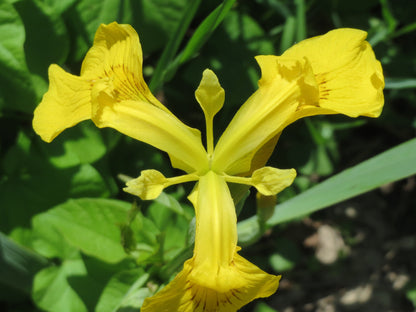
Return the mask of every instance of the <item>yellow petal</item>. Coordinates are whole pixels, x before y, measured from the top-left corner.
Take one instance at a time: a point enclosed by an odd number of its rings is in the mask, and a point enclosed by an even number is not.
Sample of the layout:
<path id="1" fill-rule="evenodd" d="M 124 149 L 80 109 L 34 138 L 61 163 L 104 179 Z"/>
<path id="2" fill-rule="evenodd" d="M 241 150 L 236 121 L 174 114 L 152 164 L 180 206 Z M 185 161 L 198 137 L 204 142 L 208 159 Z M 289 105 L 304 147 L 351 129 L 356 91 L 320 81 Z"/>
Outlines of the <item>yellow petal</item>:
<path id="1" fill-rule="evenodd" d="M 196 212 L 196 225 L 194 257 L 185 262 L 183 270 L 164 288 L 153 297 L 145 299 L 141 312 L 234 312 L 249 302 L 257 298 L 271 296 L 277 289 L 279 284 L 280 276 L 269 275 L 238 255 L 236 223 L 236 217 L 235 210 L 231 196 L 224 178 L 209 170 L 206 175 L 202 176 L 198 184 L 198 189 L 193 192 L 192 199 Z"/>
<path id="2" fill-rule="evenodd" d="M 291 185 L 296 176 L 296 171 L 293 169 L 288 169 L 284 170 L 271 167 L 264 167 L 253 172 L 251 180 L 252 185 L 262 194 L 268 196 L 277 194 L 287 187 Z"/>
<path id="3" fill-rule="evenodd" d="M 195 92 L 195 96 L 198 102 L 206 115 L 213 118 L 216 113 L 221 109 L 224 103 L 225 95 L 224 89 L 220 85 L 217 77 L 213 71 L 208 69 L 204 70 L 202 79 L 199 86 Z"/>
<path id="4" fill-rule="evenodd" d="M 53 64 L 49 68 L 48 74 L 50 83 L 49 90 L 45 93 L 41 102 L 35 110 L 33 122 L 33 127 L 36 133 L 40 135 L 43 140 L 50 143 L 54 138 L 64 130 L 84 120 L 91 118 L 91 83 L 77 76 L 71 75 L 58 66 Z"/>
<path id="5" fill-rule="evenodd" d="M 144 142 L 168 153 L 171 158 L 172 165 L 187 172 L 193 172 L 201 170 L 206 170 L 208 166 L 208 161 L 206 153 L 201 140 L 200 132 L 185 125 L 173 115 L 166 112 L 155 106 L 143 101 L 137 101 L 127 100 L 118 102 L 104 90 L 99 92 L 99 95 L 94 96 L 93 109 L 93 121 L 99 127 L 111 127 L 122 133 L 140 141 Z"/>
<path id="6" fill-rule="evenodd" d="M 280 192 L 285 188 L 292 184 L 294 179 L 296 176 L 296 171 L 293 169 L 286 169 L 284 170 L 271 167 L 263 167 L 254 171 L 251 177 L 231 176 L 224 174 L 224 178 L 227 182 L 250 185 L 255 187 L 260 193 L 266 196 L 274 195 Z"/>
<path id="7" fill-rule="evenodd" d="M 317 96 L 317 86 L 310 65 L 304 60 L 271 56 L 261 56 L 256 58 L 262 70 L 262 77 L 259 83 L 259 88 L 238 111 L 216 145 L 212 162 L 212 168 L 219 172 L 225 172 L 230 175 L 245 173 L 250 171 L 253 157 L 260 148 L 281 132 L 287 121 L 305 101 L 304 95 Z"/>
<path id="8" fill-rule="evenodd" d="M 244 280 L 244 284 L 242 287 L 231 289 L 225 292 L 220 292 L 215 289 L 211 289 L 194 283 L 188 278 L 194 269 L 194 257 L 185 262 L 183 270 L 166 286 L 153 297 L 146 298 L 141 308 L 141 312 L 234 312 L 251 301 L 257 298 L 261 298 L 270 296 L 277 290 L 281 276 L 276 276 L 265 273 L 236 253 L 234 256 L 234 266 Z"/>
<path id="9" fill-rule="evenodd" d="M 197 284 L 222 291 L 236 287 L 230 287 L 229 282 L 240 284 L 238 273 L 231 264 L 235 253 L 237 249 L 237 220 L 233 201 L 227 185 L 224 179 L 210 170 L 208 173 L 200 178 L 198 185 L 198 193 L 197 203 L 195 207 L 196 213 L 196 225 L 194 255 L 194 268 L 190 277 Z"/>
<path id="10" fill-rule="evenodd" d="M 135 195 L 139 197 L 143 200 L 151 200 L 157 198 L 161 193 L 167 184 L 167 180 L 163 174 L 156 170 L 143 170 L 139 178 L 130 180 L 126 184 L 127 186 L 123 190 L 131 194 Z"/>
<path id="11" fill-rule="evenodd" d="M 384 79 L 380 62 L 376 60 L 374 53 L 370 45 L 365 39 L 367 35 L 364 31 L 346 28 L 331 31 L 324 35 L 304 40 L 287 50 L 283 55 L 284 57 L 306 58 L 310 63 L 319 87 L 319 108 L 308 106 L 305 111 L 300 110 L 294 119 L 317 114 L 340 113 L 353 117 L 361 115 L 372 117 L 379 117 L 384 101 L 383 93 Z"/>
<path id="12" fill-rule="evenodd" d="M 93 82 L 101 81 L 111 87 L 112 96 L 116 101 L 129 100 L 137 100 L 147 102 L 158 107 L 166 112 L 170 113 L 168 109 L 153 96 L 143 78 L 142 71 L 142 52 L 139 37 L 131 25 L 114 23 L 106 25 L 102 23 L 96 32 L 93 45 L 87 54 L 83 62 L 81 70 L 81 76 L 89 79 Z"/>
<path id="13" fill-rule="evenodd" d="M 50 141 L 66 128 L 70 127 L 83 120 L 91 118 L 98 127 L 111 127 L 127 135 L 156 147 L 168 153 L 174 167 L 190 172 L 207 169 L 208 163 L 206 153 L 201 141 L 200 132 L 185 125 L 153 96 L 143 79 L 142 72 L 142 53 L 138 35 L 130 25 L 121 25 L 114 22 L 108 25 L 101 25 L 96 33 L 93 46 L 87 54 L 83 64 L 80 77 L 70 75 L 55 65 L 50 67 L 50 89 L 45 95 L 43 101 L 35 111 L 34 128 L 46 141 Z"/>
<path id="14" fill-rule="evenodd" d="M 170 178 L 166 178 L 163 174 L 156 170 L 151 169 L 149 170 L 143 170 L 138 178 L 130 180 L 126 184 L 127 188 L 126 186 L 123 190 L 131 194 L 135 195 L 139 197 L 143 200 L 151 200 L 156 198 L 160 195 L 164 188 L 176 184 L 188 182 L 193 181 L 197 181 L 199 177 L 194 174 L 189 174 Z"/>
<path id="15" fill-rule="evenodd" d="M 185 125 L 178 119 L 152 95 L 142 77 L 142 55 L 138 35 L 130 25 L 120 25 L 115 22 L 108 25 L 101 25 L 97 31 L 93 46 L 86 57 L 82 69 L 82 74 L 90 77 L 106 77 L 95 82 L 92 92 L 92 119 L 98 127 L 111 127 L 122 133 L 151 145 L 168 153 L 174 167 L 190 172 L 207 168 L 207 160 L 206 153 L 201 141 L 200 132 Z"/>
<path id="16" fill-rule="evenodd" d="M 207 151 L 210 156 L 213 151 L 214 146 L 213 129 L 213 119 L 215 115 L 222 107 L 224 103 L 225 95 L 224 89 L 220 85 L 215 73 L 208 69 L 203 72 L 203 76 L 200 84 L 195 92 L 195 96 L 200 105 L 204 112 L 206 125 L 207 147 Z"/>

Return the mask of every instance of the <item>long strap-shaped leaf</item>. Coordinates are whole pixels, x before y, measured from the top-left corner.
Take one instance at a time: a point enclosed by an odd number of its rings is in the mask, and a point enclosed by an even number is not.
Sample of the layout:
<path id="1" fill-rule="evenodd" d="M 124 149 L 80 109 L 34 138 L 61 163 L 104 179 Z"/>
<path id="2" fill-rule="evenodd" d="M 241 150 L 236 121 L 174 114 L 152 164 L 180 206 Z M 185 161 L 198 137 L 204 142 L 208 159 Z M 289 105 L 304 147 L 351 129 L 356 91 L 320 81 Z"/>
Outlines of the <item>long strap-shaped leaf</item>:
<path id="1" fill-rule="evenodd" d="M 32 281 L 34 276 L 39 270 L 48 265 L 48 260 L 45 258 L 17 244 L 2 233 L 0 231 L 0 284 L 4 285 L 13 289 L 19 290 L 29 294 L 31 290 Z"/>
<path id="2" fill-rule="evenodd" d="M 185 9 L 182 17 L 174 33 L 167 44 L 157 65 L 149 85 L 150 88 L 153 92 L 162 85 L 164 81 L 163 76 L 167 67 L 174 57 L 185 35 L 188 28 L 194 17 L 201 2 L 201 0 L 193 0 L 189 1 Z"/>
<path id="3" fill-rule="evenodd" d="M 222 3 L 205 18 L 197 28 L 192 36 L 184 48 L 176 57 L 171 63 L 166 70 L 164 74 L 164 81 L 167 81 L 171 79 L 178 68 L 180 66 L 186 62 L 190 59 L 197 53 L 210 37 L 214 31 L 221 23 L 229 12 L 233 5 L 236 0 L 226 0 Z"/>
<path id="4" fill-rule="evenodd" d="M 361 194 L 374 189 L 388 183 L 402 179 L 416 173 L 416 139 L 412 139 L 340 173 L 330 178 L 295 197 L 283 203 L 276 206 L 273 214 L 266 222 L 265 227 L 272 227 L 278 224 L 303 216 Z M 261 234 L 261 228 L 258 218 L 255 216 L 238 223 L 239 237 L 239 244 L 244 245 L 256 240 Z"/>

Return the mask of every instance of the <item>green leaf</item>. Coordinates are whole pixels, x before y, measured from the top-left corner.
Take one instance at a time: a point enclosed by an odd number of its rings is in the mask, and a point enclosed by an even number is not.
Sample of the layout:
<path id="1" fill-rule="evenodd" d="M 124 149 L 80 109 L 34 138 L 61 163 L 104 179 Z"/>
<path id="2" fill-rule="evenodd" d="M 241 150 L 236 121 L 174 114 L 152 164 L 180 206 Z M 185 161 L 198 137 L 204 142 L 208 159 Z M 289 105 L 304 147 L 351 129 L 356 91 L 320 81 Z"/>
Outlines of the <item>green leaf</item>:
<path id="1" fill-rule="evenodd" d="M 271 266 L 276 272 L 280 273 L 292 270 L 302 257 L 301 253 L 298 248 L 296 244 L 289 240 L 282 238 L 275 240 L 274 245 L 276 246 L 274 249 L 275 252 L 270 256 L 269 261 Z"/>
<path id="2" fill-rule="evenodd" d="M 317 185 L 295 197 L 281 204 L 276 206 L 274 214 L 266 223 L 269 227 L 298 218 L 350 198 L 361 194 L 381 186 L 407 177 L 416 173 L 416 139 L 413 139 L 378 155 L 338 174 Z M 257 238 L 259 233 L 259 229 L 258 222 L 256 217 L 252 217 L 239 223 L 239 240 L 241 244 L 248 243 Z"/>
<path id="3" fill-rule="evenodd" d="M 416 79 L 414 78 L 386 78 L 385 85 L 385 89 L 399 89 L 416 88 Z"/>
<path id="4" fill-rule="evenodd" d="M 87 272 L 84 264 L 81 259 L 63 261 L 62 266 L 52 266 L 41 271 L 35 276 L 32 295 L 34 302 L 42 309 L 46 311 L 75 312 L 87 312 L 88 310 L 85 304 L 70 285 L 68 279 L 75 276 L 86 276 Z"/>
<path id="5" fill-rule="evenodd" d="M 154 200 L 154 202 L 162 206 L 163 207 L 168 209 L 177 214 L 185 217 L 190 220 L 192 217 L 188 212 L 184 210 L 184 209 L 178 201 L 171 195 L 164 192 L 162 192 L 159 197 Z"/>
<path id="6" fill-rule="evenodd" d="M 69 51 L 69 40 L 65 24 L 60 15 L 42 1 L 36 0 L 28 1 L 24 0 L 20 0 L 13 3 L 23 21 L 25 28 L 26 38 L 24 46 L 25 48 L 27 65 L 31 73 L 47 80 L 47 69 L 51 63 L 63 63 L 67 56 Z M 45 85 L 37 86 L 38 92 L 38 100 L 46 90 Z"/>
<path id="7" fill-rule="evenodd" d="M 399 180 L 416 173 L 416 139 L 413 139 L 361 163 L 334 176 L 305 192 L 288 201 L 277 206 L 274 214 L 268 221 L 268 225 L 272 226 L 301 216 L 326 207 L 376 188 L 388 183 Z"/>
<path id="8" fill-rule="evenodd" d="M 202 46 L 208 39 L 213 32 L 220 24 L 227 15 L 229 11 L 232 7 L 235 1 L 236 0 L 226 0 L 221 4 L 212 12 L 210 14 L 198 27 L 193 35 L 185 47 L 182 53 L 181 52 L 179 63 L 181 64 L 185 62 L 191 58 Z"/>
<path id="9" fill-rule="evenodd" d="M 278 311 L 270 307 L 266 304 L 262 302 L 261 302 L 257 304 L 255 309 L 254 312 L 276 312 Z"/>
<path id="10" fill-rule="evenodd" d="M 121 244 L 121 235 L 119 226 L 126 220 L 130 204 L 121 201 L 105 199 L 79 199 L 77 200 L 70 200 L 65 203 L 36 216 L 36 222 L 38 222 L 46 227 L 52 227 L 59 233 L 72 245 L 82 250 L 85 254 L 93 256 L 110 263 L 114 263 L 120 261 L 126 257 L 126 255 Z"/>
<path id="11" fill-rule="evenodd" d="M 79 250 L 75 246 L 71 245 L 59 231 L 53 225 L 46 223 L 45 225 L 44 219 L 41 214 L 40 214 L 32 218 L 32 229 L 30 242 L 25 242 L 38 253 L 43 256 L 50 258 L 70 259 L 74 259 L 79 258 Z M 11 235 L 16 236 L 16 230 L 14 230 Z"/>
<path id="12" fill-rule="evenodd" d="M 94 147 L 100 148 L 100 144 L 94 143 L 88 138 L 81 138 L 79 143 L 71 141 L 66 145 L 59 141 L 51 147 L 40 141 L 32 138 L 20 131 L 15 145 L 10 148 L 0 164 L 3 176 L 0 182 L 0 205 L 2 209 L 2 216 L 0 220 L 0 229 L 8 233 L 15 226 L 24 226 L 29 227 L 32 216 L 65 201 L 70 197 L 82 197 L 86 196 L 105 197 L 110 195 L 109 187 L 99 172 L 89 164 L 78 165 L 70 168 L 57 168 L 50 163 L 45 149 L 51 157 L 56 157 L 54 161 L 64 165 L 67 158 L 66 165 L 79 163 L 83 156 L 91 159 L 88 153 L 82 156 L 82 148 L 89 143 Z M 101 151 L 94 151 L 91 155 L 102 155 Z M 67 153 L 75 158 L 65 157 Z M 67 150 L 66 152 L 62 144 Z"/>
<path id="13" fill-rule="evenodd" d="M 149 274 L 146 274 L 142 268 L 137 268 L 129 270 L 117 272 L 106 285 L 100 297 L 95 311 L 104 312 L 126 311 L 129 307 L 136 310 L 141 307 L 143 300 L 135 300 L 132 302 L 131 298 L 136 296 L 138 292 L 142 288 L 149 278 Z M 149 289 L 147 295 L 151 295 Z"/>
<path id="14" fill-rule="evenodd" d="M 169 68 L 166 69 L 166 80 L 170 79 L 176 71 L 178 67 L 186 62 L 194 56 L 201 48 L 209 38 L 217 27 L 219 26 L 230 10 L 234 4 L 235 0 L 226 0 L 221 4 L 212 12 L 204 20 L 198 27 L 182 51 L 175 59 L 171 64 Z"/>
<path id="15" fill-rule="evenodd" d="M 63 133 L 51 143 L 40 143 L 41 147 L 53 165 L 59 168 L 69 168 L 80 164 L 93 163 L 102 158 L 105 154 L 107 150 L 99 129 L 98 129 L 91 123 L 83 123 Z"/>
<path id="16" fill-rule="evenodd" d="M 292 46 L 295 41 L 296 24 L 296 20 L 294 16 L 288 16 L 285 22 L 284 26 L 281 40 L 280 45 L 280 53 L 282 53 L 286 50 Z"/>
<path id="17" fill-rule="evenodd" d="M 160 234 L 159 230 L 150 218 L 145 217 L 138 206 L 134 203 L 128 213 L 128 220 L 121 225 L 122 243 L 125 250 L 135 258 L 138 263 L 149 261 L 152 257 L 158 255 L 160 244 L 159 238 Z"/>
<path id="18" fill-rule="evenodd" d="M 0 283 L 11 289 L 15 289 L 30 294 L 34 275 L 41 269 L 48 265 L 48 260 L 39 255 L 36 254 L 30 250 L 19 245 L 0 232 Z"/>
<path id="19" fill-rule="evenodd" d="M 0 108 L 3 106 L 9 109 L 27 112 L 31 112 L 36 100 L 36 96 L 32 83 L 32 79 L 26 64 L 24 49 L 25 33 L 23 22 L 13 6 L 6 1 L 0 2 Z"/>
<path id="20" fill-rule="evenodd" d="M 179 26 L 183 22 L 185 27 L 187 21 L 183 19 L 184 10 L 185 11 L 189 9 L 189 0 L 172 0 L 168 1 L 164 0 L 154 0 L 150 1 L 144 0 L 130 0 L 130 6 L 129 8 L 132 12 L 132 23 L 139 34 L 144 52 L 146 54 L 159 50 L 165 47 L 171 37 L 173 37 Z M 192 15 L 192 7 L 188 14 Z"/>
<path id="21" fill-rule="evenodd" d="M 151 80 L 149 84 L 149 88 L 154 92 L 156 90 L 162 85 L 164 77 L 163 76 L 166 69 L 168 65 L 174 57 L 197 10 L 202 0 L 192 0 L 194 1 L 189 1 L 184 11 L 180 22 L 178 23 L 175 31 L 168 42 L 159 60 Z"/>
<path id="22" fill-rule="evenodd" d="M 296 41 L 298 42 L 306 38 L 306 11 L 305 4 L 304 0 L 295 0 L 296 8 L 296 31 L 297 29 L 296 36 Z"/>
<path id="23" fill-rule="evenodd" d="M 412 280 L 406 284 L 405 290 L 407 299 L 412 302 L 413 305 L 416 309 L 416 279 L 414 279 Z"/>

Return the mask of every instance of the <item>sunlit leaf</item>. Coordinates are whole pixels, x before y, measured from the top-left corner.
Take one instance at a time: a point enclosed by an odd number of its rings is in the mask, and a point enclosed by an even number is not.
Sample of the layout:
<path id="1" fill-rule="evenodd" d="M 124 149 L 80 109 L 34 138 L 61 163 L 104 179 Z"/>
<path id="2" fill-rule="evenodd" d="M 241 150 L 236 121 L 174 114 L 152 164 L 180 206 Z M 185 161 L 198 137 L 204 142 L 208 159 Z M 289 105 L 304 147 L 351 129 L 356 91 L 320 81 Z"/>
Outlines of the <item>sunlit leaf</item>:
<path id="1" fill-rule="evenodd" d="M 96 199 L 86 199 L 70 200 L 42 214 L 36 216 L 37 222 L 53 228 L 58 232 L 73 246 L 78 248 L 87 254 L 98 258 L 104 261 L 112 263 L 117 262 L 127 257 L 121 244 L 121 235 L 119 225 L 123 223 L 126 219 L 130 204 L 121 201 L 102 199 Z"/>

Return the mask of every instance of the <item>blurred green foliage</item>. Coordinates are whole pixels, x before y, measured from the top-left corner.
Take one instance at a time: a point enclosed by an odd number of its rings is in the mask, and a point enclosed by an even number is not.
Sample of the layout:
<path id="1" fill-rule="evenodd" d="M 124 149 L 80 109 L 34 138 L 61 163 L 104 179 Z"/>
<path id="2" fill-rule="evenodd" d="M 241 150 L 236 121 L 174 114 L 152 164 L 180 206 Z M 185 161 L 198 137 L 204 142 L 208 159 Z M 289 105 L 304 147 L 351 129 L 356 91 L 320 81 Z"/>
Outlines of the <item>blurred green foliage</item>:
<path id="1" fill-rule="evenodd" d="M 338 173 L 413 137 L 416 129 L 416 23 L 414 19 L 416 3 L 404 1 L 373 0 L 369 1 L 306 0 L 206 1 L 169 0 L 2 0 L 0 4 L 0 232 L 0 309 L 7 311 L 32 311 L 38 309 L 49 311 L 137 311 L 144 299 L 169 280 L 191 254 L 193 241 L 192 228 L 193 210 L 185 197 L 188 192 L 181 187 L 170 189 L 152 203 L 142 202 L 120 191 L 125 176 L 137 176 L 142 169 L 154 168 L 169 176 L 172 172 L 167 157 L 157 150 L 107 129 L 99 130 L 87 121 L 65 132 L 50 144 L 42 142 L 31 129 L 32 112 L 48 88 L 47 68 L 52 62 L 78 75 L 83 57 L 91 45 L 98 24 L 116 21 L 133 25 L 139 34 L 144 52 L 144 73 L 152 88 L 167 106 L 189 125 L 199 128 L 204 119 L 193 96 L 205 68 L 213 68 L 226 92 L 226 104 L 215 122 L 217 138 L 234 113 L 256 88 L 260 73 L 253 57 L 259 54 L 278 54 L 298 41 L 342 26 L 365 29 L 386 74 L 386 104 L 382 117 L 377 120 L 360 119 L 351 120 L 341 116 L 320 117 L 299 122 L 284 132 L 270 163 L 279 168 L 297 168 L 299 175 L 294 186 L 279 197 L 280 202 L 293 198 L 276 208 L 275 213 L 268 222 L 268 227 L 293 219 L 369 190 L 415 173 L 416 165 L 415 140 L 409 141 L 405 148 L 394 149 L 383 158 L 364 164 L 353 171 L 341 173 L 327 184 L 317 184 L 324 178 Z M 294 270 L 300 256 L 296 245 L 282 238 L 257 263 L 269 263 L 272 269 L 279 272 Z M 239 225 L 241 243 L 249 245 L 258 240 L 265 229 L 252 217 Z M 239 218 L 244 219 L 256 214 L 254 200 L 250 195 Z M 245 308 L 260 312 L 276 311 L 262 302 Z M 353 185 L 360 172 L 365 172 L 368 179 Z M 406 296 L 414 302 L 414 286 L 409 288 Z M 309 189 L 302 198 L 295 195 Z M 308 206 L 312 197 L 319 202 Z M 332 198 L 322 198 L 331 192 Z"/>

